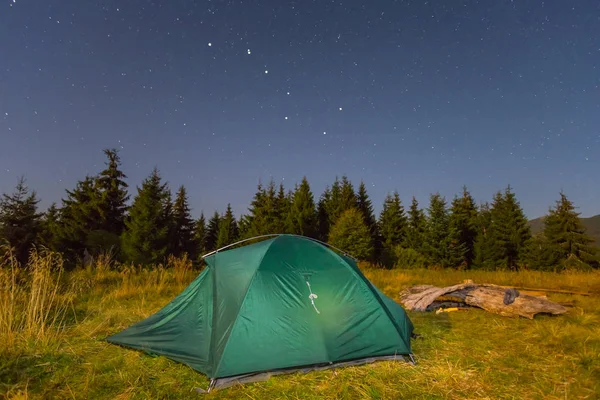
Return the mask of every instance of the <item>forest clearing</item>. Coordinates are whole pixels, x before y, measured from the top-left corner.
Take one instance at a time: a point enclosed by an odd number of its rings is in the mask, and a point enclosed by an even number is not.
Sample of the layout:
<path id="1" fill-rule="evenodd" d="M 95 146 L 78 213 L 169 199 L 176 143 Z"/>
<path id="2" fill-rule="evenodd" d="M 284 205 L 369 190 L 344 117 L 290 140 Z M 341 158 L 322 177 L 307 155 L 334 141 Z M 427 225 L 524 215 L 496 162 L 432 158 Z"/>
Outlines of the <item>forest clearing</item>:
<path id="1" fill-rule="evenodd" d="M 101 257 L 88 267 L 60 273 L 61 259 L 59 253 L 34 253 L 27 268 L 16 268 L 16 260 L 7 259 L 0 270 L 0 392 L 7 398 L 87 398 L 91 399 L 186 398 L 201 396 L 208 398 L 383 398 L 593 398 L 600 390 L 600 272 L 483 271 L 379 269 L 361 263 L 361 269 L 369 280 L 390 297 L 398 301 L 401 290 L 416 284 L 447 285 L 470 279 L 494 284 L 588 293 L 589 297 L 549 291 L 548 299 L 569 305 L 569 312 L 560 316 L 537 315 L 533 320 L 503 317 L 475 309 L 455 313 L 408 312 L 418 335 L 412 342 L 417 364 L 389 361 L 309 373 L 278 376 L 263 382 L 231 387 L 202 395 L 196 394 L 196 388 L 207 388 L 208 379 L 183 364 L 106 343 L 103 339 L 158 311 L 192 281 L 199 273 L 188 260 L 171 257 L 167 265 L 143 269 L 114 264 L 110 259 Z"/>

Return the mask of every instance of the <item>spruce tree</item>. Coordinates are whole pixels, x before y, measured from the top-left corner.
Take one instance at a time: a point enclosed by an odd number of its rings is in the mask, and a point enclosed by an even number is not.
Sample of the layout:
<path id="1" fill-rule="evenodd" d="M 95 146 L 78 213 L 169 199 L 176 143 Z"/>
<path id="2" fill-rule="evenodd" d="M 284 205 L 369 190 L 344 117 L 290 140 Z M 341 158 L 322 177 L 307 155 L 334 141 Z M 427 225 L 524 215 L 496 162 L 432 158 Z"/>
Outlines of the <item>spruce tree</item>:
<path id="1" fill-rule="evenodd" d="M 105 149 L 104 153 L 108 159 L 106 170 L 101 171 L 96 180 L 96 185 L 100 192 L 100 198 L 98 202 L 98 207 L 102 220 L 100 229 L 117 236 L 121 235 L 125 227 L 125 218 L 129 196 L 127 192 L 128 185 L 124 180 L 126 176 L 120 169 L 121 162 L 117 150 L 113 149 Z"/>
<path id="2" fill-rule="evenodd" d="M 432 265 L 444 267 L 458 267 L 464 259 L 466 249 L 458 240 L 458 232 L 450 226 L 449 215 L 445 199 L 437 193 L 430 196 L 430 205 L 428 209 L 428 220 L 427 229 L 425 237 L 425 254 Z"/>
<path id="3" fill-rule="evenodd" d="M 368 226 L 371 233 L 372 240 L 375 242 L 377 238 L 378 234 L 378 227 L 377 220 L 375 216 L 371 200 L 370 199 L 365 185 L 363 181 L 360 181 L 358 192 L 356 198 L 357 208 L 362 212 L 366 225 Z"/>
<path id="4" fill-rule="evenodd" d="M 265 190 L 260 184 L 249 209 L 248 222 L 248 226 L 246 238 L 268 234 L 280 233 L 281 226 L 280 215 L 282 208 L 278 205 L 277 193 L 274 182 L 272 179 Z"/>
<path id="5" fill-rule="evenodd" d="M 326 209 L 326 213 L 328 217 L 328 222 L 329 230 L 333 226 L 341 214 L 342 210 L 341 191 L 341 185 L 339 180 L 337 175 L 329 191 L 326 203 L 324 204 Z"/>
<path id="6" fill-rule="evenodd" d="M 217 242 L 216 248 L 220 248 L 229 245 L 233 243 L 237 240 L 238 236 L 237 222 L 233 214 L 230 203 L 229 205 L 228 203 L 226 211 L 223 217 L 220 221 Z"/>
<path id="7" fill-rule="evenodd" d="M 549 210 L 548 214 L 544 220 L 544 235 L 548 242 L 548 246 L 547 253 L 549 253 L 548 261 L 552 262 L 556 267 L 559 263 L 563 265 L 568 259 L 573 258 L 587 264 L 593 263 L 597 261 L 597 253 L 598 249 L 594 246 L 594 239 L 587 235 L 586 230 L 579 217 L 580 213 L 576 212 L 573 204 L 567 197 L 564 192 L 560 191 L 560 199 L 556 201 L 555 208 Z"/>
<path id="8" fill-rule="evenodd" d="M 61 212 L 54 201 L 43 215 L 41 221 L 41 231 L 39 237 L 39 242 L 47 248 L 53 251 L 60 251 L 60 245 L 59 238 L 60 226 Z"/>
<path id="9" fill-rule="evenodd" d="M 4 239 L 14 250 L 14 254 L 16 258 L 21 264 L 25 264 L 28 260 L 30 251 L 35 244 L 42 227 L 41 222 L 41 215 L 37 209 L 39 200 L 35 191 L 29 191 L 24 178 L 20 178 L 12 194 L 4 194 L 0 200 L 0 238 Z"/>
<path id="10" fill-rule="evenodd" d="M 217 244 L 219 232 L 219 229 L 221 217 L 217 210 L 216 210 L 211 218 L 208 222 L 205 239 L 206 252 L 210 252 L 217 249 Z"/>
<path id="11" fill-rule="evenodd" d="M 142 182 L 142 186 L 138 188 L 138 192 L 130 209 L 129 217 L 126 221 L 126 229 L 122 237 L 122 244 L 123 252 L 127 260 L 135 264 L 147 265 L 164 262 L 168 254 L 171 224 L 169 207 L 170 192 L 166 183 L 162 183 L 160 173 L 156 167 L 149 177 Z"/>
<path id="12" fill-rule="evenodd" d="M 278 191 L 276 200 L 275 204 L 276 212 L 276 217 L 275 228 L 273 233 L 289 233 L 290 231 L 289 220 L 290 222 L 290 215 L 292 204 L 292 198 L 290 193 L 286 193 L 283 184 L 280 184 Z"/>
<path id="13" fill-rule="evenodd" d="M 194 222 L 191 216 L 191 212 L 188 201 L 187 194 L 185 187 L 181 185 L 177 193 L 173 208 L 174 235 L 175 241 L 173 254 L 178 257 L 187 254 L 191 259 L 195 259 L 197 247 L 194 241 Z"/>
<path id="14" fill-rule="evenodd" d="M 505 189 L 503 194 L 499 192 L 495 196 L 490 210 L 492 222 L 490 230 L 493 248 L 493 264 L 497 267 L 503 267 L 509 269 L 515 269 L 525 262 L 527 254 L 527 250 L 532 236 L 529 224 L 510 186 Z"/>
<path id="15" fill-rule="evenodd" d="M 307 179 L 305 176 L 294 192 L 289 216 L 291 233 L 315 238 L 318 236 L 317 227 L 318 216 L 315 207 L 314 199 Z"/>
<path id="16" fill-rule="evenodd" d="M 93 252 L 107 249 L 112 246 L 119 247 L 119 239 L 113 235 L 108 235 L 103 229 L 103 223 L 102 212 L 100 208 L 101 193 L 96 183 L 96 179 L 90 176 L 86 176 L 85 180 L 79 181 L 73 190 L 66 190 L 67 196 L 62 202 L 61 216 L 57 237 L 60 249 L 70 263 L 82 258 L 86 250 Z"/>
<path id="17" fill-rule="evenodd" d="M 354 187 L 349 179 L 344 175 L 342 178 L 340 189 L 340 197 L 338 213 L 340 215 L 347 210 L 354 208 L 358 208 L 358 200 L 355 192 Z"/>
<path id="18" fill-rule="evenodd" d="M 405 247 L 410 248 L 424 255 L 424 244 L 427 221 L 423 210 L 419 208 L 418 202 L 413 195 L 411 204 L 408 213 L 408 224 L 406 234 L 406 240 Z"/>
<path id="19" fill-rule="evenodd" d="M 331 190 L 327 186 L 324 191 L 320 197 L 317 205 L 318 233 L 318 239 L 324 242 L 326 242 L 328 238 L 330 227 L 330 218 L 328 212 L 328 205 L 331 200 Z"/>
<path id="20" fill-rule="evenodd" d="M 455 197 L 452 203 L 450 211 L 450 224 L 453 230 L 458 231 L 458 241 L 466 248 L 465 257 L 465 262 L 468 269 L 472 266 L 474 258 L 474 250 L 477 233 L 477 221 L 478 211 L 474 200 L 468 191 L 466 187 L 463 187 L 463 192 L 461 197 Z"/>
<path id="21" fill-rule="evenodd" d="M 199 218 L 196 220 L 194 228 L 194 241 L 196 258 L 201 257 L 208 252 L 206 246 L 206 242 L 207 230 L 205 217 L 203 213 L 201 213 Z"/>
<path id="22" fill-rule="evenodd" d="M 494 244 L 491 230 L 492 218 L 489 203 L 486 202 L 480 205 L 476 223 L 476 237 L 474 245 L 474 258 L 472 267 L 480 269 L 492 269 L 494 266 Z"/>
<path id="23" fill-rule="evenodd" d="M 343 212 L 336 224 L 331 229 L 328 240 L 329 244 L 338 248 L 361 260 L 368 260 L 372 259 L 374 251 L 369 229 L 365 223 L 362 213 L 357 208 L 352 208 Z"/>
<path id="24" fill-rule="evenodd" d="M 407 225 L 407 219 L 398 193 L 394 192 L 393 197 L 390 193 L 385 198 L 382 210 L 379 219 L 379 235 L 380 235 L 383 254 L 382 258 L 382 262 L 387 265 L 395 264 L 392 257 L 397 247 L 405 244 Z"/>

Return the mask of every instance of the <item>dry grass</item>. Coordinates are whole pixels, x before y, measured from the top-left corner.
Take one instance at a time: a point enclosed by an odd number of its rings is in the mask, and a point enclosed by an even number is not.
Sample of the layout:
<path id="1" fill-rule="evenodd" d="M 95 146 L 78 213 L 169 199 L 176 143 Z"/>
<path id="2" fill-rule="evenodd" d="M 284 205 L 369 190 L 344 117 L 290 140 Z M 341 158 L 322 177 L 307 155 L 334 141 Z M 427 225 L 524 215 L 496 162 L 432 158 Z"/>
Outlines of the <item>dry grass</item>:
<path id="1" fill-rule="evenodd" d="M 375 398 L 380 399 L 416 398 L 490 399 L 503 398 L 536 399 L 597 398 L 600 386 L 600 273 L 566 273 L 409 270 L 380 270 L 366 268 L 366 276 L 395 300 L 403 288 L 415 284 L 447 285 L 469 279 L 479 282 L 591 292 L 592 296 L 586 297 L 557 293 L 549 295 L 552 300 L 571 302 L 575 304 L 566 315 L 558 317 L 539 316 L 532 320 L 500 317 L 477 310 L 458 313 L 409 313 L 417 332 L 423 336 L 413 341 L 413 349 L 419 362 L 416 366 L 394 362 L 383 362 L 357 367 L 275 377 L 267 381 L 210 393 L 206 398 L 291 399 Z M 85 268 L 69 273 L 62 272 L 62 261 L 57 254 L 41 252 L 33 254 L 27 268 L 21 268 L 9 254 L 0 267 L 0 397 L 25 399 L 50 398 L 128 399 L 197 397 L 194 388 L 207 386 L 208 382 L 203 375 L 163 357 L 154 357 L 106 343 L 104 338 L 157 311 L 185 287 L 198 273 L 187 258 L 180 259 L 170 258 L 166 264 L 148 268 L 118 264 L 107 254 Z"/>
<path id="2" fill-rule="evenodd" d="M 4 248 L 0 252 L 4 254 L 4 268 L 0 268 L 0 339 L 0 349 L 4 346 L 14 346 L 17 341 L 32 341 L 36 343 L 41 341 L 47 344 L 59 337 L 64 327 L 65 316 L 73 298 L 72 293 L 62 290 L 61 280 L 63 272 L 63 263 L 61 255 L 45 250 L 35 250 L 31 253 L 28 265 L 24 268 L 18 263 L 10 249 Z"/>

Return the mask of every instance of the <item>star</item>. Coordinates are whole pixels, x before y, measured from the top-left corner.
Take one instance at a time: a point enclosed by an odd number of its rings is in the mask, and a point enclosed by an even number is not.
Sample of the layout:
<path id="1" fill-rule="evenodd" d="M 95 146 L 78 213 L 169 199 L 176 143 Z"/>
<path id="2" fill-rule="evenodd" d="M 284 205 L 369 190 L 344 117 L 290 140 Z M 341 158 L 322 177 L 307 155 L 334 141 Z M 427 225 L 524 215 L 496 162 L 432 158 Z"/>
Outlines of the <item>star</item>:
<path id="1" fill-rule="evenodd" d="M 212 45 L 211 41 L 210 43 L 209 41 L 208 46 L 211 47 Z"/>
<path id="2" fill-rule="evenodd" d="M 264 73 L 267 74 L 268 74 L 268 70 L 265 70 Z"/>
<path id="3" fill-rule="evenodd" d="M 251 54 L 251 50 L 249 49 L 247 49 L 247 54 L 250 55 Z"/>

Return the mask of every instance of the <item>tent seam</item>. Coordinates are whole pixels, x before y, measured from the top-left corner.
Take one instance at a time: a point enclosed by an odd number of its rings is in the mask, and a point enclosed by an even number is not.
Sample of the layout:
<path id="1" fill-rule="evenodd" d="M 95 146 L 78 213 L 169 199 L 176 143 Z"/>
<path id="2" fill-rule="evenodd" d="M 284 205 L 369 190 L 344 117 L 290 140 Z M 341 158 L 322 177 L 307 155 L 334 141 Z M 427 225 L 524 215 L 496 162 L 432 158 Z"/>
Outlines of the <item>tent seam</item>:
<path id="1" fill-rule="evenodd" d="M 213 373 L 214 377 L 216 378 L 220 365 L 229 343 L 229 339 L 234 330 L 239 317 L 239 312 L 242 308 L 246 300 L 249 291 L 264 259 L 269 251 L 271 247 L 279 237 L 276 237 L 268 246 L 263 255 L 258 262 L 258 266 L 253 275 L 247 287 L 243 298 L 237 313 L 232 327 L 230 332 L 227 337 L 223 350 L 220 356 L 219 360 Z M 213 353 L 214 355 L 214 348 Z"/>

